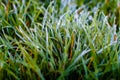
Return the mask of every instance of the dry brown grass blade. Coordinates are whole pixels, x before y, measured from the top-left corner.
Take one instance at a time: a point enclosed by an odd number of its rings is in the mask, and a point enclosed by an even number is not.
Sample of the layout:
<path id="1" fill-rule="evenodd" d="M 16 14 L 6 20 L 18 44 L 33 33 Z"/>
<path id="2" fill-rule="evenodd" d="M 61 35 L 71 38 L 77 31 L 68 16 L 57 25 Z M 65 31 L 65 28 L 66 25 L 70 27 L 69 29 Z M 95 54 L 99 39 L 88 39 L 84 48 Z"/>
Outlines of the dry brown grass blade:
<path id="1" fill-rule="evenodd" d="M 70 47 L 69 51 L 70 49 L 69 54 L 69 60 L 71 60 L 73 53 L 72 54 L 74 45 L 74 37 L 75 39 L 74 31 L 71 36 L 71 42 Z"/>

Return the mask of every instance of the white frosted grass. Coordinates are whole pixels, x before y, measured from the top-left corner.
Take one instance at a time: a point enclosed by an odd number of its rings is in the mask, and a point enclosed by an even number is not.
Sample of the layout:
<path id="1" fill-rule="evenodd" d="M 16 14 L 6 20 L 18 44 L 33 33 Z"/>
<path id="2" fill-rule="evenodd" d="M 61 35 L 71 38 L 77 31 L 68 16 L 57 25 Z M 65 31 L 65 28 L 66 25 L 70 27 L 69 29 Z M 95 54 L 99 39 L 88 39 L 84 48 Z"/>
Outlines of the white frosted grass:
<path id="1" fill-rule="evenodd" d="M 20 25 L 19 27 L 19 31 L 23 34 L 22 35 L 26 37 L 24 38 L 27 38 L 30 42 L 31 40 L 27 34 L 25 33 L 21 27 Z"/>
<path id="2" fill-rule="evenodd" d="M 45 10 L 43 21 L 42 26 L 43 26 L 43 30 L 44 29 L 47 17 L 47 12 L 49 11 Z"/>
<path id="3" fill-rule="evenodd" d="M 49 44 L 48 43 L 48 32 L 46 27 L 46 45 L 47 49 Z"/>
<path id="4" fill-rule="evenodd" d="M 61 15 L 57 24 L 57 28 L 56 29 L 58 30 L 61 22 L 64 17 L 68 12 L 65 13 Z"/>
<path id="5" fill-rule="evenodd" d="M 110 32 L 112 32 L 111 35 L 111 42 L 117 42 L 117 36 L 116 29 L 116 25 L 113 25 L 112 31 Z M 115 39 L 116 37 L 116 41 Z"/>
<path id="6" fill-rule="evenodd" d="M 61 4 L 60 8 L 61 10 L 59 11 L 63 11 L 63 10 L 66 6 L 67 5 L 73 0 L 61 0 Z"/>
<path id="7" fill-rule="evenodd" d="M 13 4 L 13 7 L 16 14 L 17 14 L 17 8 L 15 4 Z"/>
<path id="8" fill-rule="evenodd" d="M 97 50 L 97 54 L 99 54 L 103 52 L 103 50 L 104 50 L 111 46 L 116 44 L 118 42 L 114 41 L 112 42 L 98 51 Z"/>
<path id="9" fill-rule="evenodd" d="M 82 57 L 86 54 L 92 50 L 90 49 L 86 50 L 88 49 L 84 50 L 83 50 L 74 61 L 73 63 L 75 63 L 79 61 L 80 58 L 81 60 L 81 56 Z"/>

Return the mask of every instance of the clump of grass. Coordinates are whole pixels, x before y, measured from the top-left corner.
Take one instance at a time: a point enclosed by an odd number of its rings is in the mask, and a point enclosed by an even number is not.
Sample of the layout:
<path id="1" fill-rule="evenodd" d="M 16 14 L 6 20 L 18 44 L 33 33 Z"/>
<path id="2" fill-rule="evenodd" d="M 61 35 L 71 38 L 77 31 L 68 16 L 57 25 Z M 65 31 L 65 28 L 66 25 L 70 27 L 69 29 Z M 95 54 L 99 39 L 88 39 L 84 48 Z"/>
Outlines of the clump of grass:
<path id="1" fill-rule="evenodd" d="M 107 16 L 104 15 L 104 13 L 97 10 L 95 12 L 84 9 L 78 14 L 77 12 L 78 10 L 73 11 L 69 10 L 65 12 L 60 14 L 56 11 L 56 7 L 54 3 L 55 2 L 51 2 L 49 6 L 45 8 L 39 5 L 39 2 L 35 1 L 29 0 L 28 3 L 24 1 L 20 3 L 20 2 L 15 0 L 13 5 L 9 7 L 8 11 L 3 10 L 5 6 L 1 1 L 3 11 L 7 12 L 2 18 L 0 24 L 1 24 L 0 33 L 0 75 L 1 79 L 7 79 L 11 80 L 15 79 L 20 80 L 18 79 L 36 80 L 43 79 L 41 80 L 49 79 L 51 80 L 56 79 L 60 80 L 73 79 L 97 79 L 95 80 L 102 79 L 119 79 L 120 70 L 119 69 L 119 54 L 120 56 L 119 43 L 120 45 L 119 36 L 120 32 L 116 33 L 116 26 L 114 23 L 111 27 L 108 22 Z M 11 5 L 13 2 L 11 1 L 5 5 Z"/>

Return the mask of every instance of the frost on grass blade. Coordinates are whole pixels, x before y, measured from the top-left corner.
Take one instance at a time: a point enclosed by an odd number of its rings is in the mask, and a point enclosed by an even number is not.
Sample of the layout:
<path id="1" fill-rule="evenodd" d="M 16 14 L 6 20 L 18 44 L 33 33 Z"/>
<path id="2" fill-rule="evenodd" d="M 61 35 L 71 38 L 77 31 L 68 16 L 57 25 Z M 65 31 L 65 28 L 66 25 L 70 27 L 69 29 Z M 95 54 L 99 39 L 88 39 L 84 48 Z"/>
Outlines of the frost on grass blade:
<path id="1" fill-rule="evenodd" d="M 75 63 L 78 62 L 81 58 L 82 57 L 86 54 L 92 50 L 90 49 L 86 50 L 88 49 L 84 50 L 83 50 L 74 61 L 73 64 L 77 64 Z"/>

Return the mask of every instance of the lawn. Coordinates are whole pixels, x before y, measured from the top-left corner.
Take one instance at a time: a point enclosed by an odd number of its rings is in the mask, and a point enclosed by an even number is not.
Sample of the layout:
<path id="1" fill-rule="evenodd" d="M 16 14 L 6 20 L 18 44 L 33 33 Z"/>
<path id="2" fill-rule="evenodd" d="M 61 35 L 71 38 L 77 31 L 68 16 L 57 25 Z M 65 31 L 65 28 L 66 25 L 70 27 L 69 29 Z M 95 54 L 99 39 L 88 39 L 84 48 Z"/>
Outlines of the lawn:
<path id="1" fill-rule="evenodd" d="M 120 23 L 120 0 L 0 0 L 0 80 L 105 80 L 119 80 L 120 70 L 120 29 L 119 31 Z"/>

